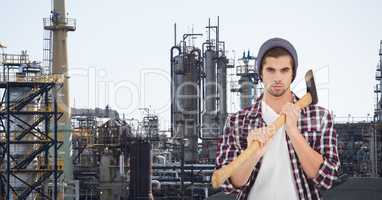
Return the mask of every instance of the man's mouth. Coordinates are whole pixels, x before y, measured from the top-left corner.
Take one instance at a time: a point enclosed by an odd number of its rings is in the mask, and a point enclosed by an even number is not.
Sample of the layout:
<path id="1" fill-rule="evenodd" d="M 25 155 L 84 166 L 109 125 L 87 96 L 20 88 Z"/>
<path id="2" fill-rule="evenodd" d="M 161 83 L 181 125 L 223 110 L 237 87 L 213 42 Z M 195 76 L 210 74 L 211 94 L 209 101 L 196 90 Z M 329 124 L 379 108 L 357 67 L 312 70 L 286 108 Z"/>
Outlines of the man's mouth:
<path id="1" fill-rule="evenodd" d="M 272 87 L 277 89 L 282 88 L 283 88 L 283 85 L 281 84 L 274 84 L 276 85 L 272 85 Z"/>

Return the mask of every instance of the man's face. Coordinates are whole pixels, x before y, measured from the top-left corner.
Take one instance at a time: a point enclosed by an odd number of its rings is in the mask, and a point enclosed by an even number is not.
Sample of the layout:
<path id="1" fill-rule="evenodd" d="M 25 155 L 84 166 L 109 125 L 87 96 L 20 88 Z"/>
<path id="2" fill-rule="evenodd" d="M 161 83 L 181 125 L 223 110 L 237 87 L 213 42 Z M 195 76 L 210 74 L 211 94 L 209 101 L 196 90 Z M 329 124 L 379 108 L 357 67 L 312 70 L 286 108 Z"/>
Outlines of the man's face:
<path id="1" fill-rule="evenodd" d="M 266 92 L 273 96 L 278 97 L 283 95 L 287 90 L 288 92 L 292 79 L 293 71 L 291 63 L 291 57 L 287 55 L 284 56 L 276 57 L 266 57 L 263 64 L 262 71 L 262 78 L 264 86 Z"/>

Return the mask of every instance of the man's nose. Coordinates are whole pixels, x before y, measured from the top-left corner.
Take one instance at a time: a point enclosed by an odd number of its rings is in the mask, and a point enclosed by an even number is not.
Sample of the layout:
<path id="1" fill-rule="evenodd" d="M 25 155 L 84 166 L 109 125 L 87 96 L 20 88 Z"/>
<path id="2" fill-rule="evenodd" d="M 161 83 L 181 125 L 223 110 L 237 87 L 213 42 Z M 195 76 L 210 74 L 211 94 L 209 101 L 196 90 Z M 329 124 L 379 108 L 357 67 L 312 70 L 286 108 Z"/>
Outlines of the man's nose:
<path id="1" fill-rule="evenodd" d="M 280 72 L 276 72 L 274 78 L 274 82 L 280 83 L 282 79 L 282 74 Z"/>
<path id="2" fill-rule="evenodd" d="M 281 83 L 281 79 L 276 77 L 275 78 L 273 81 L 273 84 L 277 84 Z"/>

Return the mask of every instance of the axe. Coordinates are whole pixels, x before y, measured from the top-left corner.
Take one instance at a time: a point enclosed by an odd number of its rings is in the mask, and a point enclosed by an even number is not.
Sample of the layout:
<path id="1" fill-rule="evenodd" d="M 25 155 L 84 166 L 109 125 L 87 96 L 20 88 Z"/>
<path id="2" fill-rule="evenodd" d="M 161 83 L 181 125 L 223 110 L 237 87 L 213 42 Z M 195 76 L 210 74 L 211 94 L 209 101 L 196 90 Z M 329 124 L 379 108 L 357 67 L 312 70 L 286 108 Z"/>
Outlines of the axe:
<path id="1" fill-rule="evenodd" d="M 250 144 L 248 144 L 248 147 L 236 158 L 233 161 L 219 169 L 213 172 L 211 180 L 213 188 L 217 188 L 221 186 L 224 182 L 226 180 L 244 163 L 251 158 L 251 156 L 257 151 L 261 144 L 259 141 L 254 141 Z M 307 106 L 316 104 L 318 101 L 317 93 L 312 70 L 309 70 L 305 75 L 305 80 L 307 87 L 307 92 L 296 104 L 300 109 L 307 107 Z M 276 133 L 278 129 L 284 125 L 286 121 L 286 116 L 283 114 L 278 116 L 278 118 L 265 128 L 266 134 L 268 134 L 270 138 Z"/>

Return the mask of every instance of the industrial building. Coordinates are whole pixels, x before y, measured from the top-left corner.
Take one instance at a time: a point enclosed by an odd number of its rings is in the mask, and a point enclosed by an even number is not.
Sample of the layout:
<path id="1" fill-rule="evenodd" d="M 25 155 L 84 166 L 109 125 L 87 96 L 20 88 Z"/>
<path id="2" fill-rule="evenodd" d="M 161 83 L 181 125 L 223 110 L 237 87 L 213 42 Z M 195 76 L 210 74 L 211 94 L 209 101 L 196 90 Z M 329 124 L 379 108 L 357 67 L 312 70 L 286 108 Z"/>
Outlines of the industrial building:
<path id="1" fill-rule="evenodd" d="M 70 108 L 68 67 L 67 34 L 76 30 L 76 19 L 68 18 L 64 0 L 54 0 L 49 17 L 44 19 L 44 45 L 42 62 L 30 60 L 27 52 L 23 51 L 19 54 L 7 53 L 5 45 L 0 45 L 2 49 L 0 68 L 0 92 L 1 96 L 0 113 L 0 200 L 27 200 L 58 199 L 73 200 L 150 199 L 233 199 L 233 196 L 225 195 L 211 186 L 210 178 L 215 166 L 217 142 L 223 130 L 231 101 L 236 101 L 239 105 L 236 110 L 250 106 L 262 91 L 255 65 L 256 59 L 248 50 L 239 58 L 232 58 L 226 55 L 228 43 L 220 37 L 220 22 L 218 16 L 214 23 L 208 20 L 203 34 L 195 33 L 185 33 L 179 38 L 174 24 L 174 41 L 168 53 L 171 82 L 168 86 L 171 92 L 170 128 L 160 130 L 159 116 L 147 109 L 142 119 L 133 120 L 128 116 L 121 115 L 106 104 L 104 108 Z M 338 149 L 341 161 L 340 178 L 332 191 L 323 193 L 326 199 L 344 199 L 349 197 L 343 194 L 355 187 L 360 188 L 358 195 L 364 192 L 375 198 L 382 198 L 381 190 L 382 186 L 382 46 L 381 40 L 379 54 L 379 64 L 376 70 L 376 102 L 374 115 L 361 120 L 335 120 L 335 125 L 338 135 Z M 198 44 L 195 40 L 203 41 Z"/>

